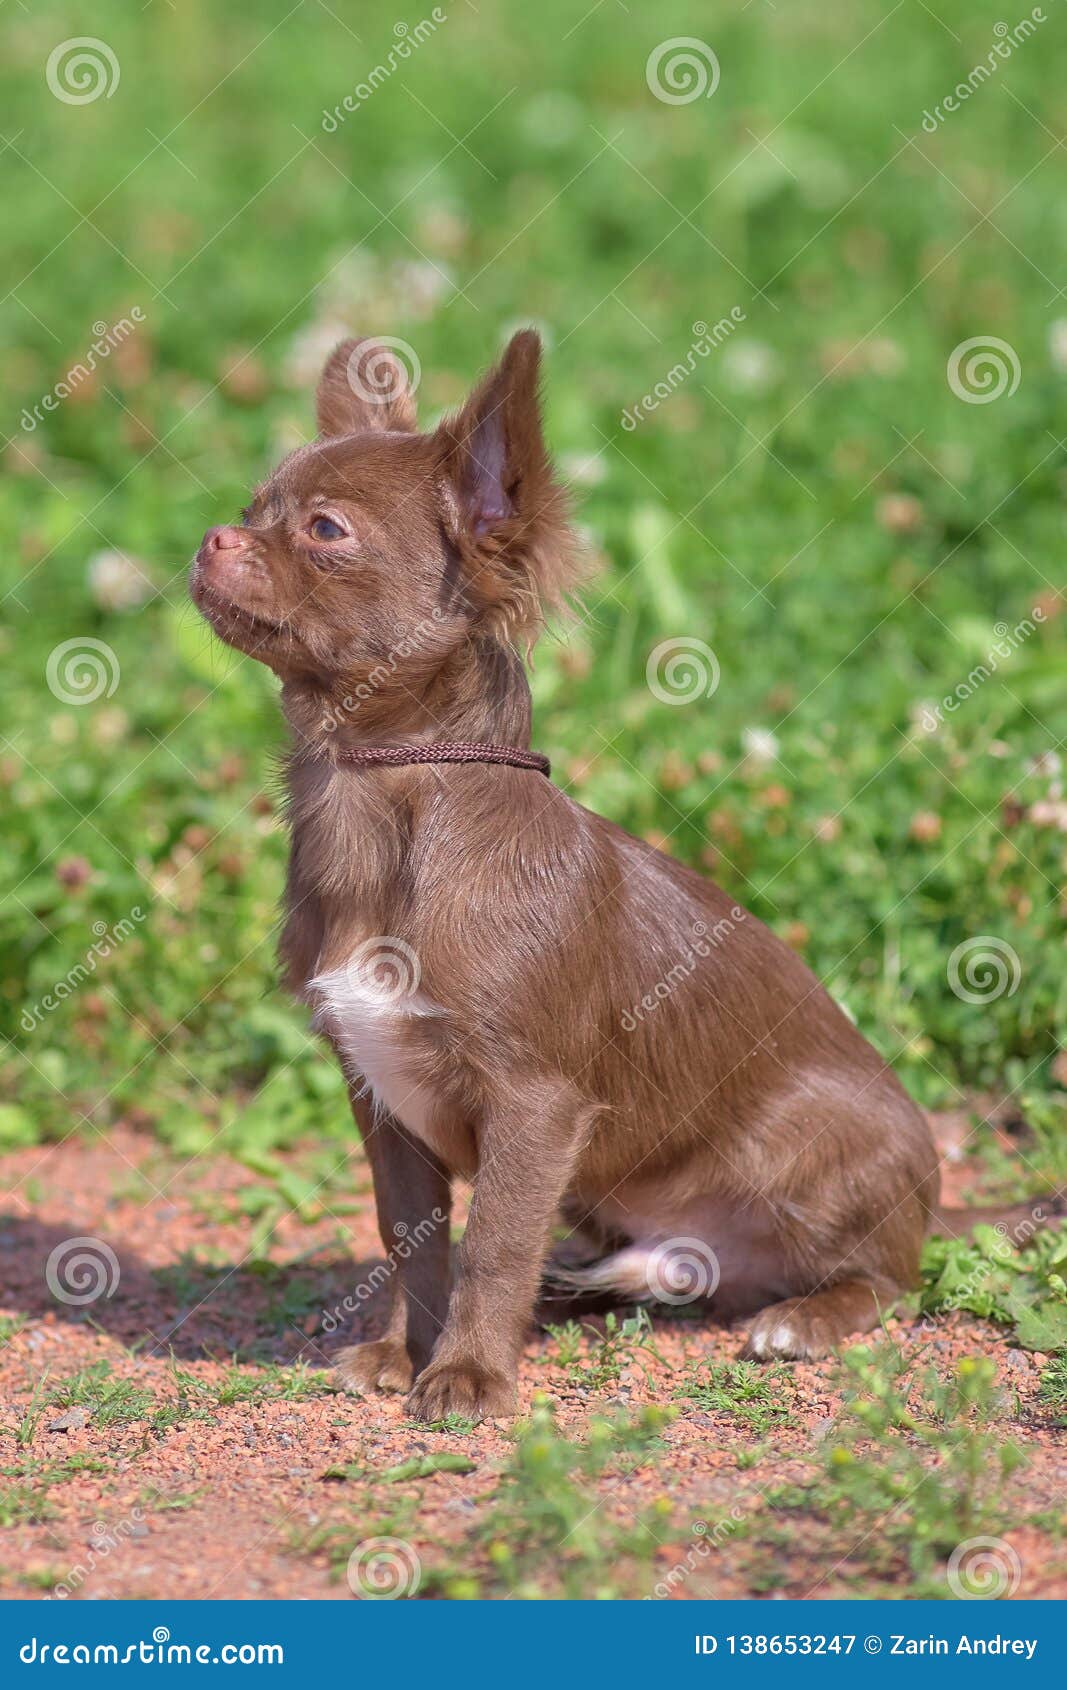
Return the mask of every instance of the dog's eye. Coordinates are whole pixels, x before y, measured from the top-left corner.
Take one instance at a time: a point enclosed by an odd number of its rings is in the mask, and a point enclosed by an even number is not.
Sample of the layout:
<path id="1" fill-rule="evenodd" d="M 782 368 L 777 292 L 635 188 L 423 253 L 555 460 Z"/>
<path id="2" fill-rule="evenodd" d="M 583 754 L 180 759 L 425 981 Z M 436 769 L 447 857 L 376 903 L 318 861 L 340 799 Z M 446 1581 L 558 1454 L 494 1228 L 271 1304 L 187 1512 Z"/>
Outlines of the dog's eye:
<path id="1" fill-rule="evenodd" d="M 338 524 L 328 517 L 317 517 L 310 526 L 310 533 L 316 540 L 330 541 L 345 537 L 346 531 Z"/>

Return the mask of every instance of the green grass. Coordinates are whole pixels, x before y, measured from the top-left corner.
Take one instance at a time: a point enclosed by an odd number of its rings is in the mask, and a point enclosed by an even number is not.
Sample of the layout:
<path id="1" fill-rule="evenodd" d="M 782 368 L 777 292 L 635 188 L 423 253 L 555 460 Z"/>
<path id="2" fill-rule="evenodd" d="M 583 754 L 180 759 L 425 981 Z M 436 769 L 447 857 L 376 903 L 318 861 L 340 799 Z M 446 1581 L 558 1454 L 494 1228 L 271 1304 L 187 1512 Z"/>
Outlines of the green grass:
<path id="1" fill-rule="evenodd" d="M 84 1408 L 95 1426 L 117 1428 L 148 1419 L 156 1401 L 152 1391 L 129 1380 L 114 1377 L 110 1361 L 103 1360 L 85 1366 L 67 1378 L 51 1383 L 47 1400 L 50 1407 L 63 1409 L 79 1407 Z"/>
<path id="2" fill-rule="evenodd" d="M 323 1370 L 311 1369 L 301 1363 L 289 1368 L 277 1366 L 264 1369 L 258 1375 L 236 1366 L 230 1369 L 223 1381 L 210 1387 L 211 1394 L 222 1407 L 238 1402 L 261 1400 L 305 1401 L 336 1390 L 333 1375 Z"/>
<path id="3" fill-rule="evenodd" d="M 591 1487 L 608 1475 L 616 1482 L 637 1468 L 654 1467 L 670 1415 L 648 1407 L 635 1415 L 591 1420 L 586 1438 L 578 1443 L 560 1432 L 550 1404 L 536 1402 L 529 1421 L 518 1427 L 514 1451 L 501 1474 L 491 1502 L 478 1521 L 475 1536 L 488 1566 L 479 1573 L 439 1565 L 428 1570 L 427 1589 L 451 1597 L 506 1595 L 520 1598 L 547 1594 L 587 1598 L 607 1594 L 633 1594 L 632 1579 L 649 1563 L 659 1545 L 671 1504 L 662 1498 L 639 1509 L 616 1509 L 610 1501 L 596 1503 Z"/>
<path id="4" fill-rule="evenodd" d="M 768 1537 L 790 1545 L 789 1515 L 798 1512 L 826 1534 L 816 1539 L 817 1552 L 826 1560 L 826 1580 L 839 1576 L 865 1594 L 900 1592 L 902 1579 L 910 1596 L 937 1597 L 955 1593 L 948 1572 L 953 1552 L 980 1537 L 998 1537 L 999 1565 L 1009 1569 L 1013 1552 L 998 1536 L 1019 1521 L 1006 1500 L 1006 1483 L 1026 1462 L 1021 1449 L 994 1429 L 1005 1405 L 995 1383 L 995 1365 L 989 1357 L 964 1357 L 947 1379 L 930 1368 L 919 1369 L 913 1356 L 889 1342 L 875 1347 L 857 1346 L 845 1355 L 846 1401 L 821 1452 L 820 1469 L 808 1485 L 773 1488 L 765 1498 L 780 1520 Z M 960 1576 L 965 1584 L 969 1575 L 965 1562 Z"/>
<path id="5" fill-rule="evenodd" d="M 420 1595 L 449 1598 L 643 1596 L 652 1583 L 651 1562 L 669 1534 L 672 1502 L 656 1493 L 634 1506 L 626 1500 L 625 1483 L 633 1475 L 657 1477 L 672 1411 L 649 1407 L 611 1417 L 593 1416 L 581 1437 L 571 1437 L 559 1428 L 551 1402 L 538 1396 L 528 1419 L 517 1422 L 508 1459 L 483 1469 L 476 1460 L 458 1453 L 429 1452 L 390 1469 L 355 1461 L 331 1467 L 319 1476 L 325 1484 L 310 1520 L 288 1525 L 284 1539 L 293 1555 L 324 1558 L 337 1575 L 343 1575 L 355 1548 L 365 1539 L 382 1536 L 419 1544 Z M 443 1503 L 464 1507 L 463 1549 L 442 1538 L 429 1516 Z M 339 1498 L 342 1508 L 322 1515 Z"/>
<path id="6" fill-rule="evenodd" d="M 633 1315 L 621 1317 L 610 1310 L 603 1318 L 603 1330 L 591 1324 L 570 1320 L 562 1325 L 549 1325 L 546 1330 L 555 1347 L 555 1353 L 548 1352 L 541 1358 L 546 1364 L 564 1367 L 570 1386 L 593 1393 L 608 1391 L 619 1382 L 625 1368 L 635 1367 L 648 1374 L 642 1358 L 643 1350 L 661 1362 L 662 1358 L 656 1349 L 651 1318 L 645 1309 L 639 1308 Z"/>
<path id="7" fill-rule="evenodd" d="M 205 1381 L 188 1369 L 172 1363 L 169 1369 L 169 1388 L 158 1394 L 150 1388 L 115 1376 L 111 1363 L 105 1359 L 89 1364 L 63 1379 L 41 1378 L 32 1403 L 15 1435 L 21 1445 L 29 1444 L 42 1421 L 53 1418 L 56 1410 L 82 1407 L 95 1430 L 118 1429 L 142 1423 L 157 1436 L 190 1420 L 207 1420 L 219 1410 L 238 1404 L 271 1401 L 304 1402 L 331 1392 L 336 1388 L 331 1374 L 299 1364 L 290 1367 L 270 1366 L 255 1370 L 233 1364 L 219 1380 Z"/>
<path id="8" fill-rule="evenodd" d="M 107 1464 L 87 1456 L 76 1455 L 57 1461 L 44 1463 L 31 1458 L 25 1458 L 16 1463 L 0 1467 L 0 1526 L 10 1527 L 22 1524 L 36 1524 L 48 1519 L 55 1510 L 47 1495 L 50 1489 L 82 1474 L 107 1472 Z"/>
<path id="9" fill-rule="evenodd" d="M 1027 1249 L 1018 1251 L 995 1228 L 983 1225 L 975 1228 L 974 1243 L 936 1238 L 928 1241 L 924 1253 L 924 1284 L 919 1307 L 935 1314 L 956 1308 L 1010 1326 L 1016 1344 L 1034 1351 L 1067 1351 L 1067 1240 L 1058 1228 L 1036 1232 Z"/>
<path id="10" fill-rule="evenodd" d="M 578 797 L 699 864 L 795 942 L 926 1103 L 989 1086 L 1054 1111 L 1038 1173 L 1064 1167 L 1062 1116 L 1050 1065 L 1063 1035 L 1062 836 L 1037 805 L 1056 793 L 1055 753 L 1067 730 L 1061 602 L 1063 381 L 1048 350 L 1067 233 L 1054 217 L 1057 16 L 932 136 L 921 118 L 988 50 L 998 13 L 944 0 L 937 20 L 922 7 L 724 7 L 705 26 L 722 68 L 716 95 L 673 107 L 649 94 L 644 62 L 659 41 L 692 31 L 691 11 L 673 1 L 620 27 L 614 7 L 460 7 L 335 134 L 318 124 L 393 41 L 388 20 L 361 10 L 354 38 L 329 10 L 237 1 L 223 30 L 200 8 L 98 6 L 92 24 L 126 69 L 112 98 L 69 106 L 46 93 L 43 65 L 71 19 L 49 1 L 18 19 L 3 64 L 10 294 L 4 303 L 7 475 L 0 495 L 5 603 L 2 845 L 11 883 L 0 914 L 0 1003 L 6 1016 L 0 1142 L 16 1144 L 128 1117 L 190 1154 L 209 1145 L 259 1153 L 349 1132 L 341 1078 L 274 987 L 273 934 L 286 846 L 273 812 L 279 723 L 268 673 L 214 646 L 185 601 L 184 570 L 204 527 L 238 508 L 255 477 L 311 424 L 307 337 L 335 320 L 408 339 L 418 350 L 427 420 L 460 395 L 514 321 L 537 321 L 550 341 L 548 428 L 605 567 L 567 644 L 546 643 L 536 672 L 537 735 Z M 707 641 L 722 671 L 715 696 L 678 708 L 657 701 L 644 682 L 648 652 L 675 636 Z M 1018 392 L 982 406 L 960 402 L 944 373 L 953 347 L 980 333 L 1008 340 L 1022 366 Z M 18 420 L 88 348 L 95 320 L 111 323 L 138 306 L 145 320 L 86 388 L 27 433 Z M 114 694 L 73 706 L 48 690 L 47 659 L 63 640 L 103 639 L 121 671 Z M 1019 956 L 1018 988 L 984 1003 L 961 1002 L 945 982 L 953 948 L 988 933 Z M 687 353 L 697 319 L 715 323 L 737 306 L 746 318 L 663 405 L 628 432 L 620 420 Z M 1040 600 L 1046 618 L 931 736 L 912 731 L 923 702 L 943 699 Z M 117 610 L 90 586 L 90 559 L 112 547 L 135 556 L 152 587 L 146 604 Z M 123 920 L 129 930 L 56 1009 L 38 1013 L 43 999 Z"/>
<path id="11" fill-rule="evenodd" d="M 1062 1353 L 1052 1358 L 1049 1365 L 1042 1373 L 1039 1397 L 1042 1405 L 1049 1407 L 1056 1417 L 1054 1423 L 1061 1426 L 1067 1425 L 1067 1355 Z"/>
<path id="12" fill-rule="evenodd" d="M 406 1429 L 415 1430 L 421 1433 L 429 1432 L 438 1434 L 469 1435 L 475 1432 L 477 1424 L 474 1420 L 457 1413 L 452 1412 L 440 1419 L 430 1422 L 413 1421 L 405 1422 Z"/>
<path id="13" fill-rule="evenodd" d="M 389 1534 L 418 1549 L 420 1597 L 543 1599 L 547 1597 L 712 1598 L 740 1588 L 751 1594 L 961 1596 L 992 1573 L 1009 1581 L 1017 1561 L 1009 1536 L 1023 1521 L 1059 1540 L 1060 1517 L 1036 1506 L 1023 1452 L 1010 1434 L 1010 1403 L 988 1356 L 965 1357 L 949 1368 L 936 1368 L 915 1348 L 883 1341 L 851 1348 L 841 1362 L 843 1402 L 825 1432 L 786 1445 L 791 1476 L 784 1484 L 773 1434 L 786 1426 L 794 1396 L 787 1368 L 760 1371 L 741 1364 L 708 1364 L 678 1395 L 723 1418 L 711 1442 L 695 1446 L 708 1460 L 674 1464 L 669 1426 L 677 1410 L 649 1407 L 590 1419 L 578 1432 L 562 1429 L 550 1400 L 536 1397 L 530 1417 L 516 1424 L 508 1458 L 482 1465 L 472 1456 L 414 1458 L 400 1469 L 382 1469 L 360 1460 L 324 1471 L 313 1514 L 287 1533 L 292 1552 L 326 1560 L 341 1577 L 356 1546 L 371 1535 Z M 744 1478 L 727 1483 L 718 1458 L 736 1453 L 738 1425 L 769 1440 L 759 1446 L 759 1465 L 738 1459 Z M 463 1548 L 441 1527 L 441 1506 L 464 1509 Z M 1045 1395 L 1062 1404 L 1063 1379 L 1051 1368 Z M 993 1539 L 990 1566 L 969 1552 Z M 686 1428 L 679 1442 L 692 1453 Z"/>
<path id="14" fill-rule="evenodd" d="M 761 1365 L 741 1362 L 695 1365 L 675 1392 L 676 1399 L 693 1403 L 709 1413 L 727 1416 L 760 1436 L 789 1421 L 793 1389 L 790 1370 L 780 1365 Z"/>

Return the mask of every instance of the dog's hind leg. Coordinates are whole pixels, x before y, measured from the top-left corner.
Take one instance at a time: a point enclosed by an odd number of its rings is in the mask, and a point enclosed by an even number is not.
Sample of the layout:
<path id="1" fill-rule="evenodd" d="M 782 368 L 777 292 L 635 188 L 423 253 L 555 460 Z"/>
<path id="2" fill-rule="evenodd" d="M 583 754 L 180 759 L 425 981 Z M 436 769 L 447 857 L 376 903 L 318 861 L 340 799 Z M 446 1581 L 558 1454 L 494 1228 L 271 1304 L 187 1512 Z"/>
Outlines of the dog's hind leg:
<path id="1" fill-rule="evenodd" d="M 870 1280 L 850 1278 L 804 1296 L 791 1298 L 766 1307 L 750 1319 L 744 1355 L 748 1358 L 807 1360 L 825 1356 L 847 1337 L 868 1332 L 877 1327 L 897 1296 L 888 1284 L 880 1287 Z"/>

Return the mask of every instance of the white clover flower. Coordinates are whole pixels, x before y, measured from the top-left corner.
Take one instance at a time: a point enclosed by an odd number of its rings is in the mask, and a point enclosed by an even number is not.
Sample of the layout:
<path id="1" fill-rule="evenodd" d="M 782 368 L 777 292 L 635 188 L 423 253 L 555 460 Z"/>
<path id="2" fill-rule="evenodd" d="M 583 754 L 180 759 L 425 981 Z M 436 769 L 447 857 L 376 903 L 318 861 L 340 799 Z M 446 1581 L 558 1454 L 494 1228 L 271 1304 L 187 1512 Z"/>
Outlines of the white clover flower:
<path id="1" fill-rule="evenodd" d="M 133 608 L 145 602 L 154 591 L 153 584 L 140 564 L 134 559 L 119 550 L 101 550 L 88 559 L 87 576 L 90 593 L 96 603 L 107 611 L 120 611 Z"/>
<path id="2" fill-rule="evenodd" d="M 780 743 L 776 735 L 768 729 L 758 728 L 744 728 L 741 736 L 742 746 L 746 759 L 754 765 L 767 766 L 778 759 L 780 748 Z"/>

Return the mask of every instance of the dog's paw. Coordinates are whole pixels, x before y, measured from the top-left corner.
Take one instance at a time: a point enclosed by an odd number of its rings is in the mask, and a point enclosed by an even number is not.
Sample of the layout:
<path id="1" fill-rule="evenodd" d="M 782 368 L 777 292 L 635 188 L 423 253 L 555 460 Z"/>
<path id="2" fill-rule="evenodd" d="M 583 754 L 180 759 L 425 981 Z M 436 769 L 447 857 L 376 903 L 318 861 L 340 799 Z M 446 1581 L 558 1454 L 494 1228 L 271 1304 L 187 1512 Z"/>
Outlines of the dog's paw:
<path id="1" fill-rule="evenodd" d="M 437 1421 L 451 1414 L 473 1420 L 513 1416 L 516 1408 L 516 1389 L 513 1381 L 476 1363 L 448 1362 L 431 1363 L 419 1376 L 408 1398 L 408 1405 L 414 1417 L 427 1422 Z"/>
<path id="2" fill-rule="evenodd" d="M 380 1340 L 362 1343 L 342 1350 L 333 1358 L 333 1365 L 346 1391 L 360 1396 L 375 1390 L 402 1392 L 409 1390 L 412 1382 L 413 1369 L 405 1347 L 400 1341 L 387 1337 Z"/>
<path id="3" fill-rule="evenodd" d="M 827 1356 L 839 1336 L 834 1330 L 830 1321 L 809 1310 L 801 1298 L 781 1302 L 763 1309 L 751 1321 L 743 1354 L 744 1359 L 769 1360 L 809 1360 Z"/>

